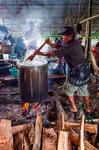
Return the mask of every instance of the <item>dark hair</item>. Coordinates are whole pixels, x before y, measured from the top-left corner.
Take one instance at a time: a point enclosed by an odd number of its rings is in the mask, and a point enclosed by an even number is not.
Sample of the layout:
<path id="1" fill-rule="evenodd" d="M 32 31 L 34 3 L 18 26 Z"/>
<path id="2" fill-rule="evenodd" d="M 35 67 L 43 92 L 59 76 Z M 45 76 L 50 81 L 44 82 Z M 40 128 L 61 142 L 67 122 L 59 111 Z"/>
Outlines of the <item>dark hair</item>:
<path id="1" fill-rule="evenodd" d="M 96 47 L 99 47 L 99 42 L 97 42 Z"/>
<path id="2" fill-rule="evenodd" d="M 65 31 L 58 34 L 61 35 L 75 35 L 75 29 L 71 26 L 65 26 Z"/>

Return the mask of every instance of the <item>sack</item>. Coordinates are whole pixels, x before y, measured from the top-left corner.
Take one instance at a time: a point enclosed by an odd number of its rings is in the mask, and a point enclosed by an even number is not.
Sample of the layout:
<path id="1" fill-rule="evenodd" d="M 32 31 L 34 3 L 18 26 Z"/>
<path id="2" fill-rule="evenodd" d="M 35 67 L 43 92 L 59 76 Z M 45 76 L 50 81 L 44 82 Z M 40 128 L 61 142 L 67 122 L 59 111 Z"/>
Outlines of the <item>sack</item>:
<path id="1" fill-rule="evenodd" d="M 77 86 L 81 86 L 87 84 L 89 80 L 90 74 L 90 69 L 89 64 L 86 63 L 78 65 L 76 68 L 70 70 L 68 78 L 69 82 L 73 85 Z"/>

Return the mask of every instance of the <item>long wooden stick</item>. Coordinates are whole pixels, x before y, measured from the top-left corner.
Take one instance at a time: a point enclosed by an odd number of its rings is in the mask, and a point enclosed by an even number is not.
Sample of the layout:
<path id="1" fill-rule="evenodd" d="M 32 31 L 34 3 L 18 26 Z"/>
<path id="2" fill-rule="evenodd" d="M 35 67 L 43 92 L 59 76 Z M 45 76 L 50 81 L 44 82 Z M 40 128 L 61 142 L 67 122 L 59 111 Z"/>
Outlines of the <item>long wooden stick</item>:
<path id="1" fill-rule="evenodd" d="M 26 60 L 30 60 L 28 59 L 33 60 L 35 56 L 36 56 L 39 51 L 40 53 L 40 50 L 44 47 L 47 42 L 47 39 L 39 48 L 34 51 L 34 53 L 27 58 L 26 59 Z"/>
<path id="2" fill-rule="evenodd" d="M 81 21 L 80 24 L 84 23 L 85 22 L 99 17 L 99 14 L 96 15 L 88 18 L 87 18 Z"/>
<path id="3" fill-rule="evenodd" d="M 84 146 L 84 122 L 85 116 L 83 114 L 81 120 L 81 124 L 80 137 L 80 145 L 79 150 L 84 150 L 85 149 Z"/>

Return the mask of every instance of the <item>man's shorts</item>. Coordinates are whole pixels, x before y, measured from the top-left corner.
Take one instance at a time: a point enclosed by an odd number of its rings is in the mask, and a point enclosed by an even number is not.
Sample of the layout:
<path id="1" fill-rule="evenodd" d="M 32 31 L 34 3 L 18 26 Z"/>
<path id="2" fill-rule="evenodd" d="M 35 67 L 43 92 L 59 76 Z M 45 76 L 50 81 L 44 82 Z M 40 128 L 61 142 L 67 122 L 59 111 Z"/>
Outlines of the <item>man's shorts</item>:
<path id="1" fill-rule="evenodd" d="M 72 85 L 69 81 L 65 81 L 63 85 L 62 91 L 68 96 L 74 96 L 75 92 L 77 92 L 77 95 L 82 97 L 83 96 L 89 96 L 88 87 L 88 85 L 86 84 L 82 86 L 76 86 Z"/>

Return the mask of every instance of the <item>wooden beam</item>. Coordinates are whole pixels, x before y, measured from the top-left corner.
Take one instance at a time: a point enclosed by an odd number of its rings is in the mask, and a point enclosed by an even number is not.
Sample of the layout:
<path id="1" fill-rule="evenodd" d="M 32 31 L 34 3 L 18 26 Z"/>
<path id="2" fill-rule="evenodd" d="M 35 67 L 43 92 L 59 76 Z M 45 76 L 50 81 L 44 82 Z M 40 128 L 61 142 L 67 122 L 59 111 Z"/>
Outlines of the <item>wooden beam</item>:
<path id="1" fill-rule="evenodd" d="M 69 150 L 68 147 L 68 141 L 69 139 L 68 132 L 62 131 L 59 132 L 58 146 L 57 150 Z"/>
<path id="2" fill-rule="evenodd" d="M 35 135 L 34 144 L 32 150 L 40 150 L 41 145 L 41 141 L 42 127 L 42 117 L 40 113 L 37 114 L 37 115 L 35 127 Z"/>
<path id="3" fill-rule="evenodd" d="M 98 131 L 98 125 L 96 124 L 84 124 L 84 130 L 91 133 L 97 133 Z M 66 126 L 68 126 L 74 129 L 79 128 L 80 128 L 80 123 L 71 122 L 67 122 L 67 120 L 64 124 L 64 128 L 65 130 L 65 126 L 67 128 Z"/>

